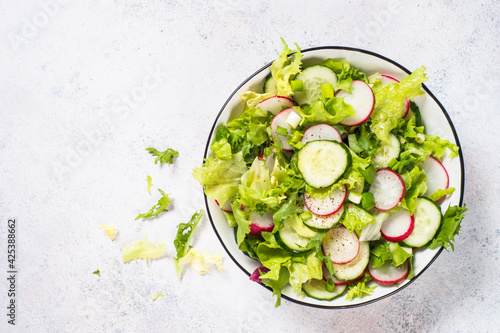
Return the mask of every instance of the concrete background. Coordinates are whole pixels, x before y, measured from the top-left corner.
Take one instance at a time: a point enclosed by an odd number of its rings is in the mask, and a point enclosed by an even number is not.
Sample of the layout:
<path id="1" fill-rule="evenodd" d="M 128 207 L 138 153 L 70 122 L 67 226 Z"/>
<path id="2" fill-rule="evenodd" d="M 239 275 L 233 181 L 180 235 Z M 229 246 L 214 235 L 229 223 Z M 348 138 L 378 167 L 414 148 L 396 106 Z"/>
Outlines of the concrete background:
<path id="1" fill-rule="evenodd" d="M 318 332 L 326 330 L 344 332 L 496 332 L 499 326 L 499 205 L 500 186 L 498 148 L 500 68 L 499 64 L 500 3 L 496 1 L 270 1 L 215 0 L 208 3 L 200 1 L 83 1 L 55 0 L 25 1 L 3 0 L 0 4 L 0 270 L 1 332 Z M 303 48 L 327 45 L 353 46 L 382 54 L 412 70 L 424 64 L 431 79 L 425 84 L 445 106 L 458 132 L 464 154 L 466 174 L 465 201 L 469 210 L 453 252 L 445 252 L 418 280 L 398 294 L 368 306 L 346 310 L 326 310 L 311 308 L 285 301 L 275 310 L 271 292 L 251 282 L 223 251 L 206 217 L 202 221 L 192 242 L 197 249 L 224 254 L 223 273 L 214 270 L 202 277 L 189 268 L 178 282 L 173 263 L 176 225 L 204 206 L 201 190 L 189 174 L 201 161 L 211 123 L 233 89 L 250 74 L 275 58 L 281 48 L 280 37 Z M 7 220 L 17 218 L 17 326 L 7 325 Z M 141 240 L 147 233 L 151 242 L 166 242 L 167 256 L 159 261 L 122 264 L 122 250 L 127 244 Z M 153 220 L 133 221 L 136 215 L 149 209 L 159 198 L 157 186 L 172 195 L 172 210 Z M 175 148 L 181 153 L 174 165 L 157 166 L 144 147 Z M 97 226 L 104 224 L 116 225 L 120 232 L 112 243 Z M 146 175 L 153 178 L 152 195 L 146 191 Z M 165 297 L 151 300 L 160 291 Z M 91 273 L 99 268 L 101 277 Z"/>

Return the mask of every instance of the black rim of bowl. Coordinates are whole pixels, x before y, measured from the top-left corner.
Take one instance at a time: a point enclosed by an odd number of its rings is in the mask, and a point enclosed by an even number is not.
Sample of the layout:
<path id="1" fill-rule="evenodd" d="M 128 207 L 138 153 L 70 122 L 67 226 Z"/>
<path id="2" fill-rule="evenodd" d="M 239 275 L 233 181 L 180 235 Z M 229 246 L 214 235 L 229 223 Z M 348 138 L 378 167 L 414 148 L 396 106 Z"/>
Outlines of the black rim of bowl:
<path id="1" fill-rule="evenodd" d="M 358 307 L 370 304 L 382 300 L 391 296 L 404 289 L 419 277 L 437 258 L 443 250 L 442 247 L 422 270 L 407 283 L 393 291 L 380 297 L 356 304 L 339 306 L 314 304 L 305 302 L 295 299 L 283 294 L 281 297 L 287 300 L 298 304 L 317 308 L 330 309 L 345 309 Z M 459 201 L 459 206 L 462 206 L 464 193 L 465 179 L 465 174 L 462 150 L 456 130 L 446 110 L 440 102 L 424 84 L 423 88 L 428 95 L 435 101 L 442 111 L 445 116 L 452 131 L 459 150 L 459 158 L 461 169 L 461 191 Z M 379 58 L 388 62 L 398 67 L 408 74 L 412 73 L 403 66 L 396 62 L 386 57 L 370 51 L 356 48 L 339 46 L 321 46 L 302 50 L 303 55 L 309 52 L 321 50 L 341 50 L 362 53 Z M 208 157 L 210 147 L 211 139 L 217 125 L 218 120 L 229 102 L 240 89 L 244 85 L 258 74 L 269 68 L 272 63 L 272 61 L 255 72 L 241 83 L 231 94 L 226 101 L 217 115 L 209 134 L 206 145 L 204 154 L 204 158 Z M 220 242 L 229 256 L 238 267 L 245 273 L 250 276 L 252 272 L 248 272 L 236 259 L 227 248 L 216 227 L 210 212 L 207 196 L 204 193 L 205 204 L 207 209 L 207 213 L 211 224 Z M 259 284 L 268 290 L 272 291 L 272 288 L 266 286 L 263 284 Z"/>

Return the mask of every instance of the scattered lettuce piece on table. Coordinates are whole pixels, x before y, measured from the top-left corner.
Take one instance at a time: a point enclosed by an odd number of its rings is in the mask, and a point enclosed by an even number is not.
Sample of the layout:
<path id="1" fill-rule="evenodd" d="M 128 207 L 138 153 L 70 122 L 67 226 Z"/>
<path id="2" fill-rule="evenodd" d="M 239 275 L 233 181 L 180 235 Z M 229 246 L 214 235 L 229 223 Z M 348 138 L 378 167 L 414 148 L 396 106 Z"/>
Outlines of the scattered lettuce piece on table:
<path id="1" fill-rule="evenodd" d="M 105 231 L 108 237 L 112 240 L 114 240 L 116 233 L 117 227 L 115 226 L 104 225 L 100 225 L 99 228 L 100 229 Z"/>
<path id="2" fill-rule="evenodd" d="M 93 272 L 93 274 L 98 275 L 100 278 L 101 274 L 100 276 L 100 270 L 97 270 Z"/>
<path id="3" fill-rule="evenodd" d="M 178 152 L 170 148 L 166 148 L 168 149 L 164 151 L 163 152 L 151 147 L 145 149 L 150 152 L 151 152 L 153 156 L 156 156 L 155 163 L 156 165 L 158 162 L 168 164 L 173 164 L 174 160 L 174 158 L 179 156 Z"/>
<path id="4" fill-rule="evenodd" d="M 198 211 L 200 212 L 195 212 L 188 223 L 180 223 L 177 227 L 177 234 L 174 243 L 177 253 L 176 257 L 174 259 L 175 264 L 178 277 L 180 279 L 182 272 L 182 265 L 179 265 L 179 261 L 182 257 L 186 256 L 191 248 L 190 243 L 193 236 L 196 228 L 200 221 L 203 214 L 203 210 Z"/>
<path id="5" fill-rule="evenodd" d="M 148 175 L 146 181 L 147 179 L 147 190 L 150 194 L 151 192 L 151 188 L 153 184 L 152 183 L 152 177 Z"/>
<path id="6" fill-rule="evenodd" d="M 164 296 L 162 292 L 157 293 L 155 296 L 153 296 L 152 300 L 154 301 L 158 298 L 160 297 L 164 298 Z"/>
<path id="7" fill-rule="evenodd" d="M 170 198 L 169 200 L 168 194 L 166 194 L 160 189 L 158 189 L 162 196 L 158 201 L 156 205 L 153 206 L 148 212 L 141 214 L 140 214 L 134 219 L 137 220 L 143 218 L 155 217 L 159 215 L 160 213 L 168 211 L 167 207 L 170 203 Z"/>
<path id="8" fill-rule="evenodd" d="M 190 248 L 187 254 L 176 261 L 176 270 L 178 266 L 178 275 L 179 280 L 182 274 L 183 267 L 188 263 L 198 274 L 206 274 L 209 270 L 209 264 L 217 266 L 220 272 L 223 272 L 222 263 L 222 255 L 218 254 L 213 254 L 209 252 L 199 252 L 194 248 Z"/>
<path id="9" fill-rule="evenodd" d="M 453 243 L 455 235 L 458 235 L 460 228 L 460 224 L 465 215 L 465 212 L 468 210 L 465 205 L 463 207 L 455 206 L 449 206 L 444 215 L 443 216 L 442 222 L 438 230 L 437 234 L 430 244 L 428 248 L 434 249 L 443 246 L 447 251 L 449 246 L 453 252 L 454 250 L 454 245 Z"/>
<path id="10" fill-rule="evenodd" d="M 158 243 L 158 248 L 152 243 L 147 240 L 147 234 L 145 239 L 139 242 L 131 244 L 125 247 L 123 254 L 123 260 L 125 264 L 133 260 L 141 259 L 147 262 L 151 260 L 158 259 L 162 257 L 167 251 L 164 249 L 165 245 L 164 243 Z"/>

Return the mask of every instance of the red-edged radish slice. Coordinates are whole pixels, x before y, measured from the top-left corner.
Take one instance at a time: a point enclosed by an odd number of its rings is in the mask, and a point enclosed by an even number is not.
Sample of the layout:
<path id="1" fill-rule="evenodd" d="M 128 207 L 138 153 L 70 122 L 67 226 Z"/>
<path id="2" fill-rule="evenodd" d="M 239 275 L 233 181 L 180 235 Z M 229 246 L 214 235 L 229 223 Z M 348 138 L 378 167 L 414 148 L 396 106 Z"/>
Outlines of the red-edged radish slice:
<path id="1" fill-rule="evenodd" d="M 426 182 L 427 190 L 424 195 L 428 196 L 434 193 L 440 189 L 445 189 L 449 187 L 449 176 L 446 169 L 441 162 L 432 156 L 428 156 L 430 157 L 424 162 L 422 167 L 425 172 L 427 178 Z"/>
<path id="2" fill-rule="evenodd" d="M 294 149 L 288 143 L 288 138 L 282 135 L 276 133 L 278 126 L 287 130 L 289 135 L 293 129 L 287 122 L 288 117 L 291 112 L 298 113 L 295 109 L 289 108 L 282 111 L 276 115 L 273 119 L 271 123 L 271 129 L 272 131 L 271 136 L 274 138 L 279 138 L 283 145 L 283 149 L 290 151 Z"/>
<path id="3" fill-rule="evenodd" d="M 216 204 L 220 207 L 222 211 L 231 213 L 233 212 L 232 209 L 230 200 L 226 200 L 226 201 L 222 207 L 220 205 L 218 201 L 216 200 L 215 199 Z"/>
<path id="4" fill-rule="evenodd" d="M 318 140 L 328 140 L 333 141 L 342 142 L 342 139 L 338 131 L 333 127 L 329 125 L 325 124 L 320 124 L 309 127 L 304 133 L 304 135 L 301 140 L 302 143 L 305 144 L 308 142 Z"/>
<path id="5" fill-rule="evenodd" d="M 278 95 L 266 99 L 258 103 L 256 106 L 265 112 L 270 112 L 275 115 L 282 111 L 284 109 L 289 108 L 295 105 L 294 101 L 292 99 L 285 96 L 278 96 Z"/>
<path id="6" fill-rule="evenodd" d="M 390 210 L 399 204 L 403 198 L 406 190 L 404 181 L 396 172 L 390 169 L 382 169 L 377 171 L 373 182 L 370 187 L 369 192 L 374 194 L 375 208 L 381 210 Z"/>
<path id="7" fill-rule="evenodd" d="M 257 213 L 253 212 L 252 215 L 252 221 L 250 225 L 250 235 L 260 235 L 262 231 L 270 232 L 272 231 L 274 227 L 273 216 L 272 214 L 268 212 L 264 213 L 265 214 L 261 216 Z"/>
<path id="8" fill-rule="evenodd" d="M 262 265 L 255 269 L 254 272 L 250 275 L 249 279 L 252 281 L 262 283 L 262 281 L 260 277 L 260 275 L 265 273 L 269 271 L 270 270 L 266 267 Z"/>
<path id="9" fill-rule="evenodd" d="M 383 85 L 385 85 L 393 83 L 399 83 L 400 81 L 391 76 L 385 74 L 381 74 L 381 76 L 380 80 Z M 409 111 L 410 107 L 410 102 L 408 98 L 406 98 L 404 106 L 402 112 L 402 118 L 405 118 Z"/>
<path id="10" fill-rule="evenodd" d="M 408 211 L 401 209 L 396 213 L 391 216 L 384 221 L 381 228 L 381 233 L 384 238 L 388 241 L 393 242 L 397 242 L 402 241 L 409 237 L 412 232 L 413 232 L 415 224 L 414 217 L 410 215 Z"/>
<path id="11" fill-rule="evenodd" d="M 324 279 L 327 280 L 330 278 L 331 278 L 336 286 L 348 285 L 349 284 L 355 282 L 359 280 L 365 275 L 367 268 L 356 278 L 351 280 L 345 281 L 338 280 L 335 276 L 331 275 L 328 269 L 324 268 L 323 273 Z"/>
<path id="12" fill-rule="evenodd" d="M 370 261 L 368 268 L 369 273 L 373 280 L 378 283 L 384 285 L 391 285 L 396 284 L 404 280 L 408 274 L 409 270 L 408 262 L 406 261 L 401 265 L 397 268 L 393 266 L 391 261 L 386 261 L 382 266 L 378 267 L 372 267 L 372 261 Z"/>
<path id="13" fill-rule="evenodd" d="M 350 233 L 345 226 L 339 226 L 329 230 L 324 237 L 322 245 L 324 254 L 329 257 L 334 264 L 346 264 L 355 259 L 358 254 L 360 246 L 359 239 L 355 232 Z"/>
<path id="14" fill-rule="evenodd" d="M 313 214 L 320 216 L 328 216 L 337 213 L 342 207 L 346 199 L 347 195 L 347 191 L 345 185 L 340 188 L 335 188 L 329 196 L 323 198 L 310 196 L 311 195 L 304 194 L 304 201 L 305 205 L 309 211 Z"/>
<path id="15" fill-rule="evenodd" d="M 355 126 L 364 123 L 370 116 L 373 110 L 375 103 L 375 98 L 372 90 L 370 86 L 364 82 L 359 80 L 354 80 L 352 83 L 352 88 L 351 93 L 345 90 L 338 90 L 334 97 L 343 97 L 345 102 L 353 107 L 356 113 L 352 116 L 346 117 L 339 123 L 346 126 Z"/>
<path id="16" fill-rule="evenodd" d="M 391 76 L 385 74 L 381 74 L 381 76 L 380 80 L 382 84 L 382 85 L 386 85 L 394 83 L 399 83 L 400 81 Z"/>

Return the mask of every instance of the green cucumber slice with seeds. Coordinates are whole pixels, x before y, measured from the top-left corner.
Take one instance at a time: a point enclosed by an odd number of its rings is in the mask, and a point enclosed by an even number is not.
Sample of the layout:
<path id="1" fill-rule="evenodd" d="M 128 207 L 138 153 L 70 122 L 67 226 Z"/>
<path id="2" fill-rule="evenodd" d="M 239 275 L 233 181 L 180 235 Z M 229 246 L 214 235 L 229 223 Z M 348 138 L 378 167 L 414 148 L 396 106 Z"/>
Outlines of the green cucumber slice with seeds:
<path id="1" fill-rule="evenodd" d="M 337 77 L 334 71 L 328 67 L 320 65 L 314 65 L 316 66 L 307 67 L 295 77 L 295 80 L 299 80 L 303 82 L 303 91 L 295 91 L 293 97 L 298 105 L 307 104 L 311 104 L 316 101 L 321 97 L 321 86 L 327 84 L 331 84 L 335 90 L 337 82 Z"/>
<path id="2" fill-rule="evenodd" d="M 308 142 L 298 153 L 297 160 L 297 166 L 303 177 L 305 182 L 312 187 L 317 188 L 325 188 L 335 183 L 346 171 L 351 165 L 351 155 L 347 147 L 343 143 L 332 141 L 321 140 Z"/>
<path id="3" fill-rule="evenodd" d="M 355 259 L 346 264 L 333 264 L 333 275 L 338 279 L 344 281 L 352 280 L 357 278 L 363 273 L 367 266 L 369 262 L 370 254 L 370 248 L 368 242 L 360 242 L 359 247 L 360 245 L 358 254 Z"/>
<path id="4" fill-rule="evenodd" d="M 427 197 L 420 197 L 415 200 L 416 207 L 413 215 L 414 219 L 414 228 L 410 236 L 403 241 L 406 245 L 413 247 L 419 247 L 423 246 L 433 239 L 441 223 L 442 215 L 440 207 Z"/>
<path id="5" fill-rule="evenodd" d="M 329 301 L 343 294 L 347 287 L 347 285 L 335 285 L 334 289 L 330 292 L 326 290 L 327 281 L 323 280 L 313 279 L 302 285 L 302 289 L 306 295 L 312 298 L 320 300 L 324 300 Z"/>

